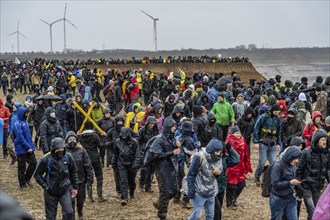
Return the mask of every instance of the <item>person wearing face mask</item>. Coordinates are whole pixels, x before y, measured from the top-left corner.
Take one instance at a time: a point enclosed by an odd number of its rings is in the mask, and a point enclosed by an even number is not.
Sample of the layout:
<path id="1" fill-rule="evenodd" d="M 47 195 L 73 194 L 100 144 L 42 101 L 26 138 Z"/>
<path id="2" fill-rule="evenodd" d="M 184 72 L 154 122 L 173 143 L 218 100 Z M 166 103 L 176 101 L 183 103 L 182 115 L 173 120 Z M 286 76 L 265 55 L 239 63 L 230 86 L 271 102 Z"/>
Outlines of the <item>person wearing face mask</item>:
<path id="1" fill-rule="evenodd" d="M 205 220 L 214 220 L 215 197 L 218 192 L 218 184 L 216 178 L 218 176 L 223 172 L 222 158 L 223 148 L 222 142 L 216 139 L 213 139 L 208 143 L 207 147 L 196 153 L 192 156 L 192 160 L 187 177 L 188 191 L 188 197 L 192 199 L 193 211 L 188 220 L 194 220 L 201 219 L 202 215 L 202 209 L 205 208 Z"/>
<path id="2" fill-rule="evenodd" d="M 72 198 L 75 198 L 77 195 L 78 183 L 78 176 L 75 162 L 71 154 L 66 152 L 64 140 L 61 138 L 57 137 L 52 139 L 50 147 L 51 151 L 47 154 L 39 161 L 35 172 L 34 177 L 37 183 L 44 189 L 45 211 L 46 214 L 45 219 L 50 220 L 56 220 L 58 202 L 62 207 L 62 220 L 69 220 L 74 219 L 74 213 L 72 205 Z"/>
<path id="3" fill-rule="evenodd" d="M 180 149 L 181 143 L 175 140 L 174 136 L 176 129 L 176 123 L 171 117 L 167 117 L 164 122 L 162 131 L 161 135 L 157 136 L 153 142 L 150 148 L 148 156 L 145 160 L 145 164 L 153 163 L 157 180 L 158 181 L 159 195 L 158 201 L 153 203 L 153 206 L 158 210 L 157 216 L 161 219 L 166 219 L 167 215 L 169 202 L 174 196 L 177 193 L 178 189 L 177 177 L 178 167 L 177 155 L 180 153 Z"/>
<path id="4" fill-rule="evenodd" d="M 316 130 L 321 129 L 322 129 L 323 125 L 322 118 L 323 120 L 321 113 L 318 111 L 314 111 L 312 115 L 312 121 L 305 126 L 303 130 L 302 136 L 306 141 L 306 147 L 310 147 L 311 146 L 311 142 L 312 136 Z"/>
<path id="5" fill-rule="evenodd" d="M 206 127 L 205 128 L 205 133 L 207 142 L 209 142 L 212 138 L 216 138 L 219 140 L 223 141 L 223 132 L 221 128 L 216 122 L 216 118 L 215 114 L 211 111 L 210 111 L 207 116 L 208 123 Z"/>
<path id="6" fill-rule="evenodd" d="M 45 118 L 40 125 L 40 140 L 41 148 L 44 154 L 47 154 L 50 150 L 51 140 L 55 138 L 55 137 L 59 137 L 63 138 L 63 131 L 60 122 L 57 120 L 56 116 L 55 109 L 51 107 L 47 107 L 45 111 Z"/>
<path id="7" fill-rule="evenodd" d="M 303 183 L 301 185 L 304 191 L 303 196 L 304 202 L 307 210 L 308 216 L 308 220 L 312 219 L 314 209 L 319 199 L 321 194 L 321 190 L 323 190 L 326 178 L 329 183 L 330 173 L 330 162 L 329 153 L 327 147 L 327 142 L 328 134 L 322 129 L 318 129 L 313 133 L 311 141 L 311 147 L 307 148 L 303 151 L 298 163 L 297 167 L 297 179 Z"/>
<path id="8" fill-rule="evenodd" d="M 226 138 L 226 144 L 229 143 L 232 148 L 239 154 L 240 158 L 240 162 L 236 165 L 232 167 L 227 168 L 226 173 L 227 171 L 228 181 L 226 195 L 227 209 L 236 209 L 237 205 L 237 200 L 246 185 L 245 179 L 247 174 L 252 172 L 251 164 L 247 144 L 245 140 L 240 131 L 238 126 L 234 126 L 231 130 L 231 134 Z"/>
<path id="9" fill-rule="evenodd" d="M 92 123 L 88 121 L 89 122 L 86 122 L 84 130 L 81 134 L 79 138 L 79 141 L 81 144 L 86 150 L 91 161 L 94 172 L 97 182 L 97 188 L 98 202 L 105 202 L 106 200 L 103 196 L 103 173 L 100 156 L 99 155 L 100 145 L 100 141 L 99 137 L 93 129 L 94 127 Z M 90 202 L 94 202 L 92 192 L 92 188 L 88 188 L 87 191 L 88 197 Z"/>
<path id="10" fill-rule="evenodd" d="M 269 160 L 269 163 L 272 164 L 275 162 L 276 156 L 276 151 L 280 151 L 281 141 L 281 134 L 282 124 L 280 118 L 279 119 L 280 107 L 276 104 L 271 107 L 271 109 L 262 115 L 258 118 L 254 127 L 253 136 L 253 140 L 255 148 L 259 150 L 259 158 L 258 165 L 255 172 L 255 182 L 258 187 L 260 186 L 260 177 L 262 172 L 262 168 L 267 160 Z"/>
<path id="11" fill-rule="evenodd" d="M 140 166 L 141 161 L 142 157 L 139 147 L 138 141 L 134 138 L 131 137 L 129 129 L 125 127 L 121 127 L 120 136 L 115 142 L 113 151 L 112 164 L 118 167 L 120 183 L 121 203 L 122 206 L 127 205 L 128 201 L 128 187 L 130 192 L 130 197 L 131 199 L 135 198 L 135 194 L 134 194 L 136 186 L 135 181 L 136 173 Z"/>
<path id="12" fill-rule="evenodd" d="M 152 138 L 158 135 L 159 133 L 157 125 L 157 122 L 154 116 L 148 116 L 148 117 L 144 126 L 139 129 L 138 136 L 139 136 L 137 140 L 138 140 L 139 146 L 141 153 L 141 155 L 144 155 L 145 148 L 148 141 Z M 141 170 L 139 182 L 139 186 L 141 190 L 145 189 L 145 192 L 153 192 L 151 188 L 152 179 L 153 173 L 154 175 L 154 170 L 152 166 L 143 166 Z"/>
<path id="13" fill-rule="evenodd" d="M 287 118 L 283 121 L 282 126 L 281 136 L 283 144 L 282 151 L 282 152 L 289 146 L 290 146 L 291 139 L 296 136 L 301 136 L 302 132 L 302 123 L 300 120 L 296 119 L 296 116 L 297 112 L 295 108 L 290 108 L 288 112 Z"/>
<path id="14" fill-rule="evenodd" d="M 192 118 L 191 117 L 191 111 L 188 105 L 186 105 L 185 99 L 182 97 L 178 99 L 178 105 L 179 103 L 182 107 L 182 113 L 184 117 Z"/>
<path id="15" fill-rule="evenodd" d="M 72 199 L 72 206 L 75 211 L 75 204 L 77 204 L 78 219 L 81 220 L 83 219 L 83 208 L 85 200 L 86 194 L 86 186 L 89 190 L 92 186 L 93 182 L 93 168 L 89 157 L 87 152 L 81 145 L 78 141 L 78 137 L 73 131 L 69 131 L 66 136 L 65 140 L 67 152 L 71 153 L 75 162 L 77 170 L 78 176 L 78 193 L 76 197 Z"/>
<path id="16" fill-rule="evenodd" d="M 269 201 L 271 216 L 271 220 L 280 220 L 284 218 L 289 219 L 298 219 L 297 212 L 297 201 L 294 195 L 294 187 L 295 187 L 301 184 L 301 181 L 296 174 L 296 166 L 302 154 L 300 148 L 297 146 L 289 146 L 285 151 L 278 161 L 276 161 L 272 167 L 271 172 L 271 191 Z"/>
<path id="17" fill-rule="evenodd" d="M 105 132 L 101 134 L 98 132 L 97 132 L 101 141 L 101 145 L 100 154 L 102 167 L 104 167 L 105 163 L 105 154 L 107 154 L 107 166 L 108 168 L 110 164 L 110 162 L 108 159 L 109 157 L 110 159 L 110 149 L 106 148 L 105 144 L 106 142 L 106 134 L 114 125 L 114 123 L 112 119 L 111 118 L 111 112 L 109 108 L 105 108 L 103 112 L 103 118 L 98 121 L 97 122 L 98 126 Z"/>
<path id="18" fill-rule="evenodd" d="M 114 126 L 107 132 L 106 139 L 105 147 L 110 151 L 109 155 L 106 155 L 110 157 L 108 158 L 107 159 L 107 160 L 112 161 L 114 145 L 116 140 L 120 137 L 120 132 L 122 127 L 124 127 L 124 125 L 125 119 L 123 115 L 119 114 L 117 116 L 116 114 Z M 114 177 L 116 188 L 116 192 L 118 193 L 118 197 L 121 197 L 120 188 L 120 183 L 118 167 L 114 164 L 112 164 L 112 169 L 114 170 L 113 175 L 114 173 Z M 137 136 L 133 131 L 133 130 L 129 128 L 129 130 L 131 134 L 131 136 L 137 138 Z"/>

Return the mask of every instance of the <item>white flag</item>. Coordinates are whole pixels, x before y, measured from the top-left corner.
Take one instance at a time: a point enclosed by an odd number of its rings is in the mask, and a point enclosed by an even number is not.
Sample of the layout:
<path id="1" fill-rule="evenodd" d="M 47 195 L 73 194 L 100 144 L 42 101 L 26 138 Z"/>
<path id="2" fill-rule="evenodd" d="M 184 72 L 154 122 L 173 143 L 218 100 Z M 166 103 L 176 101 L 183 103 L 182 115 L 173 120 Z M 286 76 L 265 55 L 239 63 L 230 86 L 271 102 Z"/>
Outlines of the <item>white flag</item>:
<path id="1" fill-rule="evenodd" d="M 15 57 L 15 64 L 20 64 L 21 63 L 17 57 Z"/>

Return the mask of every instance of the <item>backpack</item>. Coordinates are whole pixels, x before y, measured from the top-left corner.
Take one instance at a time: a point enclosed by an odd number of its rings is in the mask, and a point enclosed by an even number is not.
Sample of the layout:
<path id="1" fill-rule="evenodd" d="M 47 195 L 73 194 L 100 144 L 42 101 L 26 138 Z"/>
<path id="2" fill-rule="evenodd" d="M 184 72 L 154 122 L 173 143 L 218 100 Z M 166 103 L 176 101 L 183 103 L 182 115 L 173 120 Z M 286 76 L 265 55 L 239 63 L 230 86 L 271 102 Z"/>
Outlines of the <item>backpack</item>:
<path id="1" fill-rule="evenodd" d="M 262 190 L 262 196 L 265 197 L 270 197 L 271 189 L 271 172 L 273 167 L 276 162 L 280 163 L 281 167 L 280 173 L 280 177 L 282 177 L 283 173 L 283 167 L 282 162 L 278 161 L 277 161 L 272 164 L 273 165 L 268 165 L 264 166 L 262 173 L 262 182 L 261 186 Z"/>
<path id="2" fill-rule="evenodd" d="M 305 105 L 305 103 L 303 101 L 299 100 L 297 102 L 296 100 L 295 106 L 297 110 L 297 114 L 296 117 L 298 120 L 302 120 L 304 123 L 305 125 L 306 123 L 306 117 L 307 111 Z"/>

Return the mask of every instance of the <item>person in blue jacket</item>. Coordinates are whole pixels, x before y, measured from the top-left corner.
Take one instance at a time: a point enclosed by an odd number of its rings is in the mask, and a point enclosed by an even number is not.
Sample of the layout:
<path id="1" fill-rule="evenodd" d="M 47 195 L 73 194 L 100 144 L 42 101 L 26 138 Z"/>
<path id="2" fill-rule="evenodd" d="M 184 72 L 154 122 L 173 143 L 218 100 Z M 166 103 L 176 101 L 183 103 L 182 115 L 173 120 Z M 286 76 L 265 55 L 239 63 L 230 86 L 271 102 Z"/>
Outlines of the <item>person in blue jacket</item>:
<path id="1" fill-rule="evenodd" d="M 21 103 L 17 102 L 15 102 L 15 104 L 13 106 L 13 110 L 9 117 L 8 128 L 8 135 L 13 142 L 12 134 L 11 136 L 12 132 L 15 123 L 17 120 L 17 114 L 16 112 L 19 107 L 22 107 Z M 14 151 L 14 147 L 12 143 L 10 143 L 7 147 L 9 154 L 12 159 L 11 161 L 11 165 L 14 165 L 16 163 L 17 159 L 17 158 Z"/>
<path id="2" fill-rule="evenodd" d="M 26 188 L 30 183 L 30 179 L 31 179 L 37 164 L 37 161 L 34 152 L 35 150 L 30 131 L 29 126 L 26 120 L 27 116 L 26 112 L 26 108 L 20 107 L 16 110 L 17 120 L 13 126 L 12 135 L 14 142 L 15 151 L 17 156 L 18 166 L 18 176 L 19 184 L 21 188 Z M 26 163 L 30 164 L 26 169 Z"/>

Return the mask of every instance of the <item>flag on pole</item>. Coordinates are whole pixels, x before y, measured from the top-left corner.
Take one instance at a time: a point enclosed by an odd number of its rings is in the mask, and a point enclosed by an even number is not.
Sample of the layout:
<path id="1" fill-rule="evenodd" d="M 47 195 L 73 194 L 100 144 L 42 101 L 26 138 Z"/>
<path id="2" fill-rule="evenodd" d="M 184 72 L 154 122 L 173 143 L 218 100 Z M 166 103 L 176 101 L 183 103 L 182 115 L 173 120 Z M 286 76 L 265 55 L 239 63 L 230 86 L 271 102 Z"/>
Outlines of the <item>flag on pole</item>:
<path id="1" fill-rule="evenodd" d="M 21 63 L 19 59 L 16 57 L 15 58 L 15 64 L 18 65 Z"/>

